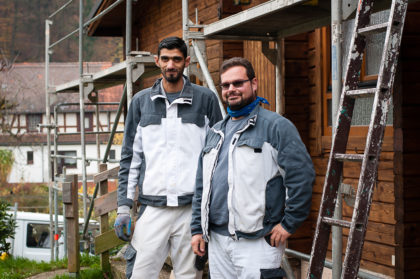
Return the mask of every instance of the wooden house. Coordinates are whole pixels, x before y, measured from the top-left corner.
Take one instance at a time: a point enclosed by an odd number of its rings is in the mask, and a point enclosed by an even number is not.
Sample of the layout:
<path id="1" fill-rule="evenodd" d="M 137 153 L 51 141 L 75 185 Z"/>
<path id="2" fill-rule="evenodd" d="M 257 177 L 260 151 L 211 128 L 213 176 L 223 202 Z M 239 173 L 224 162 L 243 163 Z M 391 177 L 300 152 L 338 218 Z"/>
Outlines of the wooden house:
<path id="1" fill-rule="evenodd" d="M 260 84 L 258 94 L 268 99 L 271 105 L 265 107 L 274 111 L 276 106 L 276 73 L 274 64 L 264 54 L 264 48 L 275 49 L 275 43 L 269 38 L 284 37 L 277 42 L 283 44 L 282 66 L 284 75 L 284 115 L 296 125 L 312 157 L 317 174 L 313 190 L 312 208 L 310 216 L 288 243 L 288 248 L 309 254 L 321 197 L 331 144 L 331 108 L 330 15 L 330 1 L 293 1 L 189 0 L 189 18 L 194 22 L 198 10 L 198 23 L 216 27 L 219 21 L 231 25 L 205 35 L 207 65 L 215 84 L 219 83 L 219 68 L 223 60 L 236 56 L 247 57 L 253 64 Z M 388 123 L 385 133 L 377 180 L 362 257 L 361 268 L 390 278 L 420 278 L 420 192 L 417 185 L 420 174 L 420 168 L 416 167 L 416 161 L 419 157 L 420 147 L 415 142 L 419 135 L 420 122 L 416 112 L 420 105 L 420 72 L 418 68 L 420 40 L 420 2 L 410 1 L 403 35 L 399 65 L 393 93 L 392 107 L 388 116 Z M 158 42 L 165 37 L 174 35 L 182 36 L 182 0 L 142 1 L 133 1 L 131 49 L 156 53 Z M 125 37 L 125 5 L 120 4 L 113 11 L 89 26 L 88 36 L 116 36 Z M 347 151 L 355 153 L 363 153 L 370 112 L 367 103 L 360 103 L 358 108 L 355 126 L 351 130 Z M 374 72 L 378 67 L 377 51 L 375 44 L 380 39 L 373 39 L 371 51 L 367 53 L 360 81 L 368 84 L 375 83 L 377 77 Z M 346 163 L 344 168 L 343 183 L 357 187 L 360 165 L 356 163 Z M 100 0 L 92 11 L 91 16 L 96 15 L 112 4 L 115 0 Z M 353 209 L 345 204 L 343 210 L 344 219 L 350 218 Z M 149 77 L 136 86 L 150 86 L 156 77 Z M 267 12 L 251 18 L 251 11 L 258 9 Z M 348 230 L 344 230 L 344 250 Z M 343 33 L 348 32 L 349 26 L 344 24 Z M 257 31 L 266 35 L 258 38 Z M 272 10 L 277 5 L 278 9 Z"/>

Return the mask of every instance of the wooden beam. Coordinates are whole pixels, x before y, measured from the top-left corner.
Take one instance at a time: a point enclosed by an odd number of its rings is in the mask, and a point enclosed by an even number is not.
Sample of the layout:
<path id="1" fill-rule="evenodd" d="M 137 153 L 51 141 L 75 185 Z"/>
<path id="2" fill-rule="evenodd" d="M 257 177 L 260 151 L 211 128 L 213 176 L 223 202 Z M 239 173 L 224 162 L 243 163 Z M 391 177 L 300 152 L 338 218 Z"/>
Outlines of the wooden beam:
<path id="1" fill-rule="evenodd" d="M 119 245 L 127 243 L 122 240 L 121 240 L 117 237 L 115 232 L 114 229 L 112 229 L 100 235 L 95 237 L 95 254 L 99 254 L 109 250 Z"/>
<path id="2" fill-rule="evenodd" d="M 102 195 L 95 199 L 94 206 L 95 214 L 96 216 L 100 216 L 110 212 L 117 209 L 117 191 L 115 191 Z"/>
<path id="3" fill-rule="evenodd" d="M 93 177 L 94 183 L 99 183 L 107 179 L 113 179 L 118 178 L 118 176 L 119 166 L 117 166 L 112 169 L 103 171 Z"/>
<path id="4" fill-rule="evenodd" d="M 66 211 L 67 229 L 67 238 L 68 260 L 68 269 L 69 273 L 78 273 L 80 270 L 80 266 L 79 235 L 78 200 L 78 180 L 77 175 L 70 175 L 67 177 L 72 179 L 71 188 L 71 203 L 65 204 Z M 67 212 L 72 212 L 71 216 L 67 216 Z"/>
<path id="5" fill-rule="evenodd" d="M 106 272 L 110 271 L 109 253 L 108 249 L 107 251 L 103 251 L 100 256 L 100 261 L 102 270 Z M 109 222 L 108 213 L 105 213 L 100 215 L 100 233 L 102 234 L 108 231 L 109 231 Z M 105 180 L 101 181 L 99 186 L 99 192 L 100 196 L 104 195 L 108 193 L 108 181 L 106 178 Z M 106 171 L 107 169 L 107 164 L 99 164 L 99 169 L 102 173 Z M 113 168 L 116 169 L 120 169 L 118 168 Z"/>

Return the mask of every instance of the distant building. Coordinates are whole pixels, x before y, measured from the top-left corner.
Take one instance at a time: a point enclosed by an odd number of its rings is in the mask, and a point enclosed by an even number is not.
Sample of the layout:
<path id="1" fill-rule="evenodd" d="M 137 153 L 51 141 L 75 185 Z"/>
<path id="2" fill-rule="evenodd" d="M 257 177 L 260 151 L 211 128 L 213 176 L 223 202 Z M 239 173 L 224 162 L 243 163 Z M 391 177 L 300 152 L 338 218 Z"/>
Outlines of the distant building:
<path id="1" fill-rule="evenodd" d="M 38 128 L 38 124 L 46 124 L 45 79 L 45 67 L 43 63 L 21 63 L 13 65 L 10 70 L 0 72 L 0 92 L 14 108 L 0 112 L 0 149 L 8 149 L 13 151 L 15 161 L 8 179 L 8 183 L 42 183 L 48 181 L 48 173 L 47 128 Z M 69 106 L 60 106 L 57 112 L 57 123 L 58 133 L 80 132 L 80 112 L 78 104 Z M 79 72 L 78 63 L 50 63 L 50 86 L 58 85 L 78 78 Z M 58 155 L 81 157 L 80 135 L 74 134 L 72 135 L 60 135 L 57 140 L 58 144 Z M 99 131 L 111 131 L 118 105 L 99 106 Z M 79 93 L 64 93 L 52 96 L 51 107 L 51 123 L 53 123 L 55 107 L 61 103 L 72 103 L 79 104 Z M 80 160 L 69 158 L 58 158 L 57 173 L 61 173 L 64 166 L 69 174 L 74 173 L 81 174 L 82 165 Z M 122 95 L 122 85 L 98 91 L 99 102 L 119 102 Z M 96 131 L 96 125 L 95 107 L 90 105 L 85 107 L 85 131 Z M 85 136 L 86 142 L 86 159 L 97 158 L 96 135 L 90 134 Z M 111 62 L 91 62 L 84 65 L 85 71 L 94 72 L 102 70 L 111 66 Z M 99 138 L 100 146 L 100 158 L 103 158 L 109 134 L 101 134 Z M 118 159 L 120 155 L 120 145 L 112 145 L 108 159 Z M 87 175 L 98 173 L 97 161 L 92 161 L 87 167 Z M 121 116 L 117 130 L 123 131 L 123 116 Z M 54 138 L 52 130 L 51 143 L 51 151 L 55 152 L 53 142 Z M 121 134 L 116 134 L 113 142 L 118 142 Z M 85 103 L 91 102 L 86 98 Z M 116 165 L 111 163 L 109 167 Z"/>

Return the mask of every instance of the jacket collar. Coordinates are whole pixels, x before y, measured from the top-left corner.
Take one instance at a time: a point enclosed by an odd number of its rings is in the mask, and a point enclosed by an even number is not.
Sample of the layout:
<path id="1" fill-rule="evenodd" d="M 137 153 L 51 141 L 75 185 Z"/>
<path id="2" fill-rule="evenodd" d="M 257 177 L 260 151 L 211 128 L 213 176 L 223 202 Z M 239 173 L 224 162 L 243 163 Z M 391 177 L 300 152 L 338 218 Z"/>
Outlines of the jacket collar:
<path id="1" fill-rule="evenodd" d="M 247 129 L 251 126 L 255 126 L 260 108 L 260 105 L 258 105 L 251 111 L 252 112 L 248 115 L 244 117 L 247 118 L 246 123 L 240 130 L 241 131 L 243 131 Z M 216 125 L 212 128 L 216 131 L 224 131 L 226 127 L 226 125 L 231 116 L 227 114 L 224 119 L 220 122 L 219 121 L 219 125 Z"/>
<path id="2" fill-rule="evenodd" d="M 179 99 L 178 103 L 188 104 L 192 105 L 193 95 L 193 90 L 192 85 L 188 78 L 184 75 L 183 74 L 184 84 L 184 85 L 179 98 L 177 100 Z M 159 98 L 163 98 L 166 99 L 166 97 L 163 91 L 162 90 L 161 83 L 163 78 L 162 77 L 158 79 L 157 79 L 151 89 L 151 97 L 152 101 L 153 101 Z"/>

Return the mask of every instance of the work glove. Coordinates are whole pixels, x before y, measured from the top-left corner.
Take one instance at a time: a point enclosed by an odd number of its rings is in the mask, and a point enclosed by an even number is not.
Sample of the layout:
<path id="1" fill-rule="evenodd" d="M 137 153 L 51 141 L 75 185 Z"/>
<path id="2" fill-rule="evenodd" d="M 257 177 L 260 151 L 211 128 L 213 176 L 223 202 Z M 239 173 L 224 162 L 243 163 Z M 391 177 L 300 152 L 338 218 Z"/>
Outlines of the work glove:
<path id="1" fill-rule="evenodd" d="M 131 218 L 129 212 L 129 207 L 127 206 L 122 206 L 118 208 L 118 214 L 114 224 L 115 232 L 118 238 L 124 241 L 130 241 L 131 231 Z"/>

